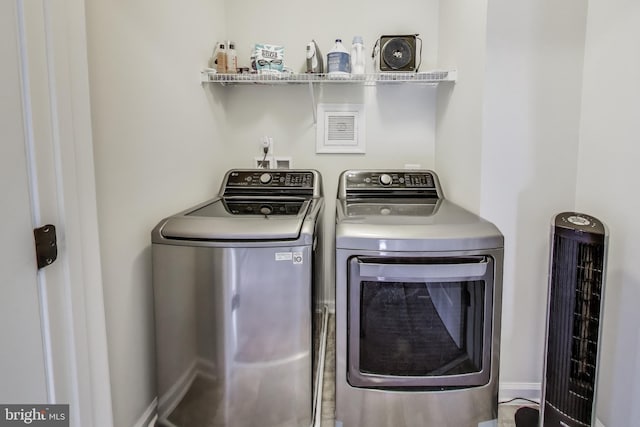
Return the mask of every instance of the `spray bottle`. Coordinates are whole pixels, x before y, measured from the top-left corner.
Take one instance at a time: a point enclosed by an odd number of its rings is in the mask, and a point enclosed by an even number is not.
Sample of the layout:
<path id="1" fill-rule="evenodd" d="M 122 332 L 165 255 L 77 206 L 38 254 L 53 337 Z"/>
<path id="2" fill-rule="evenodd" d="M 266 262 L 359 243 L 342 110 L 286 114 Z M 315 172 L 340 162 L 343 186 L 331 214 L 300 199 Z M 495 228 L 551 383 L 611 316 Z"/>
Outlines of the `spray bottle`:
<path id="1" fill-rule="evenodd" d="M 351 73 L 360 75 L 365 73 L 365 54 L 363 40 L 361 36 L 354 36 L 352 43 L 351 52 Z"/>

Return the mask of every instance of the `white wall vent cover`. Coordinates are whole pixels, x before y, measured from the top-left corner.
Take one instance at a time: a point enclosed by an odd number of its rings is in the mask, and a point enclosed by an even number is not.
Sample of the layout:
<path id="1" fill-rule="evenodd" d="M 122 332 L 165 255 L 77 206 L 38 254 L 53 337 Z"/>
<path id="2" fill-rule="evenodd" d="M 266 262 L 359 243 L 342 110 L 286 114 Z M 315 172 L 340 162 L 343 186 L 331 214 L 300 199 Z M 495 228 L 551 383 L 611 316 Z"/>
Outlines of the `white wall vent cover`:
<path id="1" fill-rule="evenodd" d="M 316 153 L 365 153 L 365 139 L 364 104 L 318 104 L 318 121 L 317 126 L 316 149 Z"/>

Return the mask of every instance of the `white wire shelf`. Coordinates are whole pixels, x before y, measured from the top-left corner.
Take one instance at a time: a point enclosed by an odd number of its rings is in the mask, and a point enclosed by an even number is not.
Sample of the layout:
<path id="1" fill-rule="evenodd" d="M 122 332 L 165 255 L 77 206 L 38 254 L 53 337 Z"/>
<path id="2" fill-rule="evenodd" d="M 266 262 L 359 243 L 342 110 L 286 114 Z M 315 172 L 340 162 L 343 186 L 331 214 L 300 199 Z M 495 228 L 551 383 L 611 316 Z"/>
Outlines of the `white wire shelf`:
<path id="1" fill-rule="evenodd" d="M 355 84 L 372 85 L 390 83 L 417 83 L 433 85 L 444 82 L 455 82 L 457 77 L 457 70 L 440 70 L 421 72 L 393 72 L 371 73 L 338 78 L 329 76 L 325 74 L 294 74 L 290 73 L 270 74 L 224 74 L 213 71 L 204 70 L 201 74 L 202 83 L 215 83 L 223 85 L 262 84 L 270 85 L 285 84 L 309 84 L 317 83 L 340 84 Z"/>

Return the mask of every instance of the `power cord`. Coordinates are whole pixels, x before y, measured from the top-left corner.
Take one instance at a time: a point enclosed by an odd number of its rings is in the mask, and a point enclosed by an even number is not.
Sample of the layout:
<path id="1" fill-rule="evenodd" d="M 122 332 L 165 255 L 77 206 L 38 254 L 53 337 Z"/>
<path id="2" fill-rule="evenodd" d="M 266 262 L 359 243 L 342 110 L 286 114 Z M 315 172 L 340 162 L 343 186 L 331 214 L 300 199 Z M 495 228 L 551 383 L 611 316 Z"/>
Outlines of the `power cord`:
<path id="1" fill-rule="evenodd" d="M 269 146 L 264 146 L 266 147 L 263 147 L 264 156 L 263 157 L 259 164 L 260 166 L 260 168 L 265 169 L 266 158 L 269 150 Z"/>
<path id="2" fill-rule="evenodd" d="M 502 401 L 498 402 L 499 405 L 506 404 L 519 400 L 525 401 L 536 405 L 538 406 L 541 404 L 540 403 L 531 399 L 520 397 L 514 397 L 514 398 L 504 401 Z"/>
<path id="3" fill-rule="evenodd" d="M 380 39 L 377 39 L 372 49 L 371 59 L 375 61 L 375 58 L 378 53 L 378 48 L 380 43 Z"/>

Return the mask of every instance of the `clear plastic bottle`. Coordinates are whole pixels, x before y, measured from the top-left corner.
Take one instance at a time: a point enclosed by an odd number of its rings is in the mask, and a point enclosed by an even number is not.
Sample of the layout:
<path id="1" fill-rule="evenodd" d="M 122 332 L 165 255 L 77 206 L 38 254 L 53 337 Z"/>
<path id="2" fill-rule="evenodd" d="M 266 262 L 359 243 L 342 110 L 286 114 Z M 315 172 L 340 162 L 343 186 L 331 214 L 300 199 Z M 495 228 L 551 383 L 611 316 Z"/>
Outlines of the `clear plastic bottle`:
<path id="1" fill-rule="evenodd" d="M 237 73 L 237 54 L 235 48 L 235 42 L 229 41 L 227 45 L 228 47 L 226 53 L 226 73 L 230 73 L 233 74 Z"/>
<path id="2" fill-rule="evenodd" d="M 354 36 L 352 43 L 351 52 L 351 73 L 354 74 L 361 75 L 365 73 L 365 52 L 364 47 L 363 40 L 361 36 Z"/>
<path id="3" fill-rule="evenodd" d="M 349 53 L 342 43 L 341 39 L 336 39 L 334 46 L 327 55 L 327 75 L 331 78 L 344 78 L 350 76 L 350 55 Z"/>

